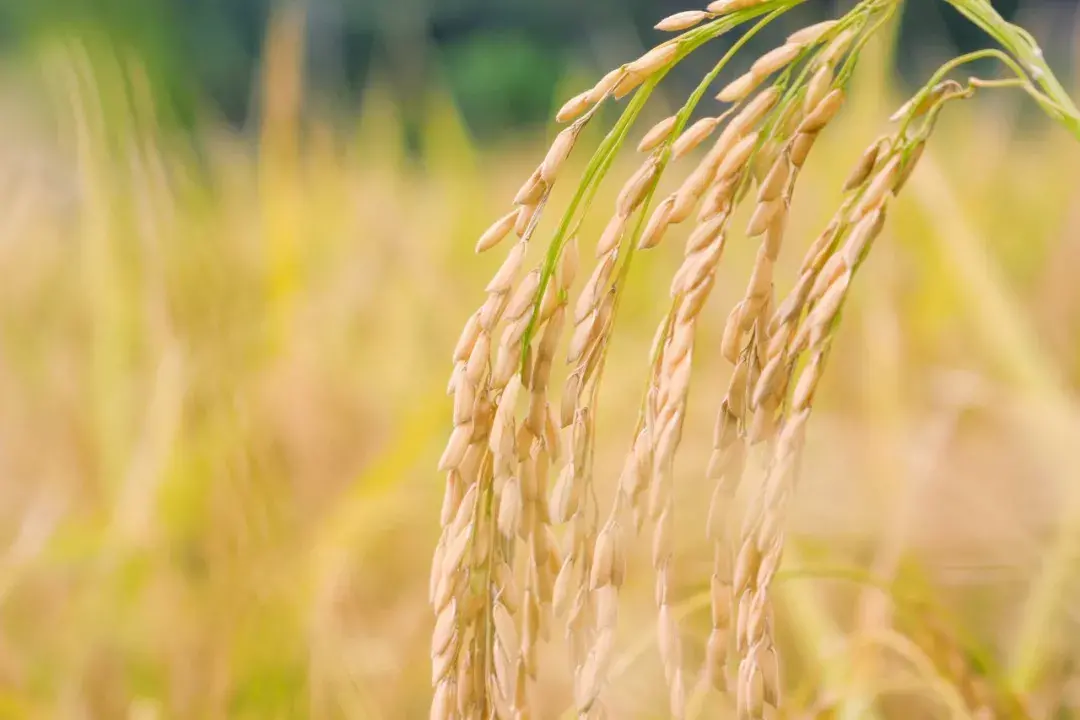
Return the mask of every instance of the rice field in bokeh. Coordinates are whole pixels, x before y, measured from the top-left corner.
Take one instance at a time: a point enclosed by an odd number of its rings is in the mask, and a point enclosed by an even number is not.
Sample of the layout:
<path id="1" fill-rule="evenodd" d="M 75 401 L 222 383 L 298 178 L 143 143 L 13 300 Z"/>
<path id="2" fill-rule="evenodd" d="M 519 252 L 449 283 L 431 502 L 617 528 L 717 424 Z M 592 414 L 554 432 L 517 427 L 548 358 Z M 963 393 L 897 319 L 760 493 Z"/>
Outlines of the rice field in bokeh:
<path id="1" fill-rule="evenodd" d="M 72 38 L 5 65 L 0 82 L 0 705 L 2 718 L 425 718 L 430 695 L 428 566 L 437 535 L 443 481 L 434 468 L 449 428 L 448 378 L 452 345 L 499 258 L 473 256 L 474 239 L 504 208 L 544 151 L 551 129 L 481 148 L 470 137 L 449 95 L 434 87 L 419 160 L 408 157 L 395 104 L 374 81 L 356 118 L 325 118 L 306 105 L 296 28 L 285 20 L 268 32 L 258 128 L 243 134 L 205 116 L 196 143 L 161 129 L 140 62 L 113 49 Z M 787 683 L 804 702 L 815 692 L 842 699 L 837 717 L 949 717 L 950 698 L 969 692 L 965 672 L 1022 701 L 1018 715 L 1071 717 L 1080 711 L 1076 572 L 1080 563 L 1080 414 L 1074 394 L 1080 371 L 1080 149 L 1061 129 L 990 96 L 951 108 L 860 280 L 819 399 L 779 591 Z M 706 314 L 679 471 L 678 567 L 691 661 L 704 651 L 709 550 L 704 535 L 705 468 L 715 412 L 726 380 L 717 345 L 728 307 L 740 297 L 755 247 L 735 241 Z M 890 73 L 889 48 L 876 45 L 863 63 L 848 107 L 815 148 L 793 209 L 791 254 L 783 258 L 780 275 L 790 281 L 803 249 L 830 218 L 849 168 L 903 98 Z M 666 311 L 668 282 L 682 254 L 674 237 L 634 267 L 600 405 L 597 481 L 609 488 L 628 445 L 654 327 Z M 632 563 L 610 706 L 616 718 L 662 717 L 666 694 L 652 639 L 651 579 L 647 561 Z M 543 678 L 542 718 L 558 718 L 569 706 L 569 671 Z M 701 717 L 722 716 L 723 701 L 711 698 Z M 583 236 L 595 239 L 605 219 L 599 211 Z M 620 183 L 614 179 L 596 202 L 611 203 Z M 615 170 L 623 178 L 635 165 L 629 156 Z"/>

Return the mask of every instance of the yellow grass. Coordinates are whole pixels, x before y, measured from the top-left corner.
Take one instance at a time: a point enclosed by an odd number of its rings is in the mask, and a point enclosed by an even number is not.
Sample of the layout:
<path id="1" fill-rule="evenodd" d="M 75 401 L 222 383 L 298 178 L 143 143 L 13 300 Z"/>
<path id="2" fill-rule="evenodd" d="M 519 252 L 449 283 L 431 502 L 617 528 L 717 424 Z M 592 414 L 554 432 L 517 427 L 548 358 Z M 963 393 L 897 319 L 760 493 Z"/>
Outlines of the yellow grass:
<path id="1" fill-rule="evenodd" d="M 204 121 L 197 146 L 160 130 L 136 61 L 78 42 L 58 44 L 7 75 L 0 101 L 11 109 L 0 142 L 0 718 L 410 718 L 426 716 L 429 699 L 427 569 L 437 534 L 442 481 L 434 469 L 451 420 L 444 389 L 454 339 L 500 258 L 471 254 L 477 237 L 502 212 L 550 138 L 534 137 L 484 150 L 471 144 L 450 101 L 436 92 L 420 165 L 405 159 L 395 108 L 375 84 L 349 131 L 305 115 L 294 21 L 285 18 L 269 36 L 265 105 L 256 139 Z M 882 635 L 877 662 L 855 672 L 869 650 L 843 640 L 861 622 L 852 609 L 877 591 L 888 619 L 914 636 L 923 618 L 911 604 L 929 598 L 966 650 L 984 653 L 1002 672 L 990 682 L 1024 695 L 1036 717 L 1059 701 L 1078 647 L 1070 632 L 1080 528 L 1080 491 L 1076 490 L 1077 258 L 1080 151 L 1065 133 L 1041 123 L 1018 128 L 1010 107 L 984 103 L 951 108 L 859 283 L 819 398 L 781 586 L 789 686 L 806 694 L 823 683 L 853 718 L 890 687 L 875 713 L 897 717 L 921 694 L 928 712 L 952 697 L 934 667 L 896 661 L 901 643 Z M 681 252 L 671 240 L 633 268 L 600 406 L 597 482 L 608 493 L 630 442 L 651 339 Z M 848 170 L 898 103 L 881 50 L 866 60 L 848 107 L 825 133 L 804 173 L 781 277 L 790 279 L 803 249 L 826 222 Z M 704 507 L 712 421 L 724 387 L 718 345 L 727 309 L 740 298 L 755 248 L 733 237 L 712 301 L 701 317 L 701 372 L 696 373 L 676 480 L 682 508 Z M 634 548 L 610 706 L 617 717 L 660 717 L 666 701 L 659 661 L 650 642 L 652 580 L 645 541 Z M 702 510 L 680 517 L 677 560 L 686 630 L 701 630 L 686 652 L 699 662 L 710 621 L 701 597 L 710 564 Z M 558 717 L 570 705 L 568 677 L 552 672 L 540 717 Z M 611 208 L 620 182 L 612 181 L 596 205 Z M 607 217 L 596 212 L 585 236 L 597 238 Z M 702 718 L 722 711 L 717 698 L 704 698 Z M 630 154 L 614 171 L 624 179 L 637 162 Z M 581 172 L 582 158 L 575 154 L 562 173 Z"/>

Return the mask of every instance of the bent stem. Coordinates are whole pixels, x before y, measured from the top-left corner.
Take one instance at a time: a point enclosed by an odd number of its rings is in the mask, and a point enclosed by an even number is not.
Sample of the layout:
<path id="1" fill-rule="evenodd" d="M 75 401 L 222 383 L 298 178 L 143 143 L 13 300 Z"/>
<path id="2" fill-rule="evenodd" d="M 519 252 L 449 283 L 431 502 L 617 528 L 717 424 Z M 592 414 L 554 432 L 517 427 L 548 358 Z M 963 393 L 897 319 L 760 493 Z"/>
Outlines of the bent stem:
<path id="1" fill-rule="evenodd" d="M 1043 52 L 1033 37 L 1025 30 L 1005 20 L 992 6 L 988 0 L 945 0 L 973 23 L 982 29 L 1019 60 L 1033 80 L 1053 102 L 1053 107 L 1040 103 L 1044 110 L 1078 140 L 1080 140 L 1080 112 L 1045 60 Z"/>

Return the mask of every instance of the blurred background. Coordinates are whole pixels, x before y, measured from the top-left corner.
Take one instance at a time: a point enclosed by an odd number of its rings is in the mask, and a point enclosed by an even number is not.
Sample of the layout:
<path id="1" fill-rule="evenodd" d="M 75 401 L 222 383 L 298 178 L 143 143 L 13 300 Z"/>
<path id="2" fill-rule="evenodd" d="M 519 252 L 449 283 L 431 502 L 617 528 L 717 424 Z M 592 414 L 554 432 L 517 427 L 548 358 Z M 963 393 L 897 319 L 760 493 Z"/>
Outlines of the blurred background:
<path id="1" fill-rule="evenodd" d="M 505 208 L 556 132 L 548 119 L 562 101 L 659 40 L 651 25 L 685 6 L 676 0 L 307 0 L 0 0 L 0 718 L 422 718 L 429 702 L 427 574 L 443 489 L 435 464 L 450 427 L 446 386 L 453 343 L 500 258 L 472 256 L 474 240 Z M 820 694 L 838 699 L 844 717 L 940 717 L 950 687 L 972 708 L 981 692 L 1017 699 L 1006 716 L 1073 717 L 1080 711 L 1077 683 L 1080 500 L 1076 384 L 1080 377 L 1080 146 L 1016 95 L 990 93 L 950 109 L 863 274 L 821 391 L 779 592 L 786 669 L 796 708 Z M 945 58 L 988 43 L 941 3 L 916 3 L 864 53 L 846 111 L 822 138 L 801 181 L 780 279 L 789 284 L 805 247 L 828 221 L 854 159 L 886 128 L 885 119 Z M 734 243 L 705 321 L 680 470 L 679 562 L 690 663 L 699 662 L 710 621 L 702 600 L 711 561 L 704 537 L 705 463 L 727 371 L 716 346 L 729 307 L 741 296 L 755 247 Z M 634 267 L 601 403 L 597 483 L 610 488 L 629 444 L 653 330 L 667 310 L 667 284 L 682 254 L 678 234 Z M 651 639 L 651 578 L 647 560 L 633 563 L 610 707 L 615 718 L 662 717 L 667 695 Z M 1075 87 L 1076 7 L 1066 2 L 1007 2 L 998 9 L 1033 32 L 1067 85 Z M 672 112 L 731 40 L 721 37 L 666 80 L 641 126 Z M 848 8 L 808 1 L 750 46 L 729 77 L 791 30 Z M 537 718 L 559 718 L 569 705 L 569 674 L 555 641 Z M 634 159 L 627 149 L 585 226 L 585 258 Z M 702 717 L 724 717 L 724 700 L 711 697 Z M 889 658 L 864 673 L 869 652 Z"/>

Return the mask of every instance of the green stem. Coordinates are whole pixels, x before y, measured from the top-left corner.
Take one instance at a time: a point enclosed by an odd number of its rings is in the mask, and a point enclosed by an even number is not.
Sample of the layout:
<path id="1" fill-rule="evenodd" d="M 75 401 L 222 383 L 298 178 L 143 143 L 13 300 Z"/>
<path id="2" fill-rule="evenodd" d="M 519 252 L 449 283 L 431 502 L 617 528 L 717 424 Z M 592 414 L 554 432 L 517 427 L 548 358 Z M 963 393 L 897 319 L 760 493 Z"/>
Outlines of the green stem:
<path id="1" fill-rule="evenodd" d="M 945 0 L 972 22 L 986 32 L 1020 61 L 1029 75 L 1054 103 L 1058 107 L 1044 109 L 1079 141 L 1080 139 L 1080 112 L 1045 60 L 1042 50 L 1028 32 L 1004 20 L 987 0 Z"/>

